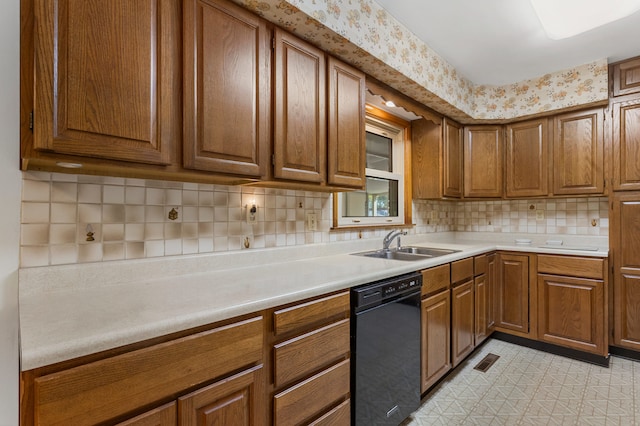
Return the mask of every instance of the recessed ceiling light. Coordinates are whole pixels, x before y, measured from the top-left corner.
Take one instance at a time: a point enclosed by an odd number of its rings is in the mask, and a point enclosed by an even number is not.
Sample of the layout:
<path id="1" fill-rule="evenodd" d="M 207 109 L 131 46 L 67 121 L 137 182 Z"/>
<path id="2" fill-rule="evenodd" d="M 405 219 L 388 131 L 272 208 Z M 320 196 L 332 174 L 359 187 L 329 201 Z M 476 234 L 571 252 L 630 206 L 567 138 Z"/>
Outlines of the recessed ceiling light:
<path id="1" fill-rule="evenodd" d="M 555 40 L 567 38 L 590 30 L 606 24 L 623 18 L 632 14 L 640 9 L 640 0 L 610 0 L 606 1 L 600 0 L 530 0 L 533 7 L 548 37 Z"/>
<path id="2" fill-rule="evenodd" d="M 388 107 L 396 107 L 396 104 L 392 101 L 386 101 L 385 104 Z"/>

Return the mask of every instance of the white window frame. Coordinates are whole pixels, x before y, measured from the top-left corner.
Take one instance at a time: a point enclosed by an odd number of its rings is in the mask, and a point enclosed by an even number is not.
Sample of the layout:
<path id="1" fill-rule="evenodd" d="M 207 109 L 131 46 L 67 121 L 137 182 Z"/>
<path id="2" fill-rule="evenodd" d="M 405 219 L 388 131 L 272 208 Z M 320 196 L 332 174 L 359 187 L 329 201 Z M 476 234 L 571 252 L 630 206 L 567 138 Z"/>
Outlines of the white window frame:
<path id="1" fill-rule="evenodd" d="M 405 207 L 404 192 L 405 179 L 404 170 L 404 155 L 405 129 L 400 126 L 369 115 L 367 115 L 365 126 L 366 131 L 379 134 L 392 139 L 392 172 L 388 172 L 379 170 L 366 168 L 365 173 L 366 177 L 371 177 L 394 180 L 398 180 L 398 216 L 378 217 L 348 217 L 342 216 L 344 209 L 344 193 L 338 193 L 334 195 L 337 197 L 337 224 L 338 228 L 351 227 L 374 226 L 405 225 L 405 216 L 404 205 Z"/>

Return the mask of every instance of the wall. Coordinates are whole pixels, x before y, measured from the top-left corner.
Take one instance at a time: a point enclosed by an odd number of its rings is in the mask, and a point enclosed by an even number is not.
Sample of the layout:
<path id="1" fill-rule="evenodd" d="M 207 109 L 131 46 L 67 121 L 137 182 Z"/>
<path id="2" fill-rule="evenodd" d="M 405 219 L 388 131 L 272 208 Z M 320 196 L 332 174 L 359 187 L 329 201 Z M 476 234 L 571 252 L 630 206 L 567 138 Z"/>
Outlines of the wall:
<path id="1" fill-rule="evenodd" d="M 19 0 L 3 0 L 0 19 L 0 94 L 0 173 L 2 208 L 0 227 L 1 240 L 0 245 L 0 426 L 14 426 L 18 424 L 18 379 L 19 367 L 18 344 L 18 281 L 17 272 L 19 260 L 19 222 L 21 177 L 19 167 Z"/>
<path id="2" fill-rule="evenodd" d="M 21 266 L 26 267 L 242 250 L 246 240 L 251 249 L 303 245 L 361 238 L 381 238 L 389 229 L 362 231 L 331 231 L 333 202 L 331 194 L 289 190 L 200 184 L 51 173 L 25 172 L 22 209 Z M 415 225 L 409 232 L 419 234 L 450 231 L 466 231 L 575 234 L 580 235 L 608 235 L 608 209 L 606 198 L 571 198 L 551 200 L 478 201 L 414 201 L 413 218 Z M 246 224 L 246 206 L 257 204 L 257 224 Z M 306 213 L 316 213 L 318 220 L 318 231 L 306 230 Z M 544 220 L 536 219 L 536 211 L 544 210 Z M 175 221 L 169 218 L 171 210 L 175 210 Z M 596 226 L 591 226 L 591 220 L 595 220 Z"/>

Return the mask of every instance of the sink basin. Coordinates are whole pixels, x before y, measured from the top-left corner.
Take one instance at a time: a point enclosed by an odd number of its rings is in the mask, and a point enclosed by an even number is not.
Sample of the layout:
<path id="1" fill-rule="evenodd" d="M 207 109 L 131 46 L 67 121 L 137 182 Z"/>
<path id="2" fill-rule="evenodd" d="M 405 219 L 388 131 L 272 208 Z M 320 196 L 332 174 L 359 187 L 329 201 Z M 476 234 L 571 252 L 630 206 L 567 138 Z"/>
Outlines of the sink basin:
<path id="1" fill-rule="evenodd" d="M 436 248 L 422 247 L 410 246 L 407 246 L 396 249 L 399 252 L 417 255 L 427 256 L 432 257 L 436 257 L 453 253 L 460 251 L 458 250 L 444 249 Z"/>
<path id="2" fill-rule="evenodd" d="M 459 250 L 438 249 L 434 248 L 418 247 L 407 246 L 396 249 L 385 250 L 383 249 L 357 253 L 353 253 L 353 255 L 376 258 L 410 261 L 416 261 L 441 256 L 459 251 Z"/>

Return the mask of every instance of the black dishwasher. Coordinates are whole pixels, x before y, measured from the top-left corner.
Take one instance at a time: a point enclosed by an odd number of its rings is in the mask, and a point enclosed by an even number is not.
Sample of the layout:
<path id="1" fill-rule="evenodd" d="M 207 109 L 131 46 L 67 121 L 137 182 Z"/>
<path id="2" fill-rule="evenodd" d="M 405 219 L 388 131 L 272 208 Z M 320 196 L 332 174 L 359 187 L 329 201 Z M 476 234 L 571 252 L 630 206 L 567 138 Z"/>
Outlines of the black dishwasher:
<path id="1" fill-rule="evenodd" d="M 398 425 L 420 406 L 420 296 L 422 277 L 418 272 L 376 282 L 353 288 L 351 292 L 352 319 L 351 324 L 351 381 L 352 425 Z"/>

